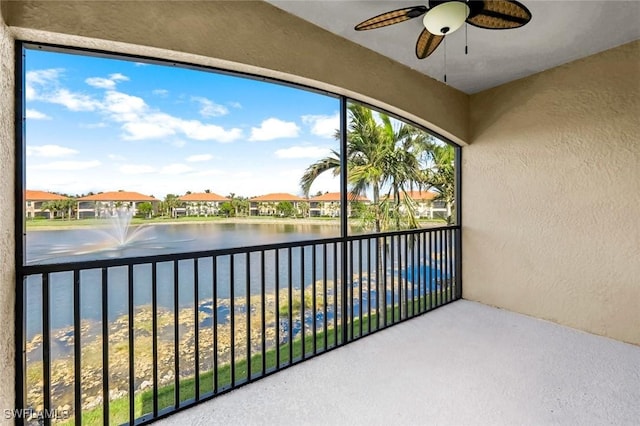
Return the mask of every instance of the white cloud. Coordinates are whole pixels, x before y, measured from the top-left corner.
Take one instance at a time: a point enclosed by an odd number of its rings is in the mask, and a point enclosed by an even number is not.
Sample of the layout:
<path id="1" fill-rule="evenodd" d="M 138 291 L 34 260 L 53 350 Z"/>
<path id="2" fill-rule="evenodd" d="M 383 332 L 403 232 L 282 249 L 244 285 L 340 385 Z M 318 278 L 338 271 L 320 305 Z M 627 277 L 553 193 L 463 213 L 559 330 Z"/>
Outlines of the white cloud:
<path id="1" fill-rule="evenodd" d="M 129 79 L 128 77 L 120 73 L 114 73 L 109 75 L 109 78 L 95 77 L 88 78 L 84 81 L 89 85 L 96 88 L 109 89 L 115 89 L 117 81 L 128 81 Z"/>
<path id="2" fill-rule="evenodd" d="M 252 127 L 249 140 L 254 141 L 266 141 L 281 138 L 286 138 L 297 137 L 299 132 L 299 127 L 293 122 L 288 122 L 280 120 L 276 118 L 270 118 L 263 121 L 260 127 Z"/>
<path id="3" fill-rule="evenodd" d="M 96 88 L 109 89 L 114 89 L 116 85 L 116 82 L 110 79 L 103 78 L 99 77 L 91 77 L 93 78 L 88 78 L 84 81 L 89 85 Z"/>
<path id="4" fill-rule="evenodd" d="M 161 138 L 175 134 L 175 131 L 170 127 L 162 123 L 138 122 L 127 122 L 122 127 L 125 132 L 122 139 L 129 140 L 140 140 Z"/>
<path id="5" fill-rule="evenodd" d="M 124 174 L 146 174 L 153 173 L 156 171 L 154 167 L 148 165 L 136 164 L 126 164 L 119 167 L 119 171 Z"/>
<path id="6" fill-rule="evenodd" d="M 165 89 L 156 89 L 152 91 L 152 94 L 157 95 L 163 97 L 167 96 L 169 93 L 169 91 Z"/>
<path id="7" fill-rule="evenodd" d="M 37 170 L 66 171 L 80 170 L 84 170 L 97 167 L 101 165 L 101 162 L 97 160 L 90 161 L 59 161 L 45 164 L 35 165 L 31 166 L 31 169 Z"/>
<path id="8" fill-rule="evenodd" d="M 204 124 L 196 120 L 184 120 L 173 118 L 172 126 L 176 127 L 182 131 L 186 136 L 192 139 L 204 141 L 207 140 L 212 140 L 224 143 L 232 142 L 242 137 L 242 130 L 238 128 L 234 128 L 227 130 L 220 126 L 208 124 Z"/>
<path id="9" fill-rule="evenodd" d="M 54 86 L 58 84 L 58 80 L 64 71 L 63 69 L 59 68 L 55 69 L 34 70 L 27 72 L 25 76 L 25 95 L 27 100 L 34 100 L 38 98 L 38 91 L 43 85 L 46 89 L 50 86 Z"/>
<path id="10" fill-rule="evenodd" d="M 240 109 L 242 108 L 242 105 L 238 102 L 233 101 L 226 103 L 233 108 Z"/>
<path id="11" fill-rule="evenodd" d="M 276 157 L 286 159 L 300 159 L 300 158 L 317 159 L 315 160 L 325 157 L 331 153 L 330 149 L 321 147 L 313 146 L 294 146 L 289 148 L 283 149 L 278 149 L 275 153 Z"/>
<path id="12" fill-rule="evenodd" d="M 26 152 L 27 156 L 40 157 L 62 157 L 76 154 L 79 152 L 73 149 L 57 145 L 49 144 L 48 145 L 34 146 L 28 145 L 26 148 Z"/>
<path id="13" fill-rule="evenodd" d="M 126 76 L 120 73 L 112 73 L 114 74 L 110 74 L 109 78 L 114 81 L 129 81 L 129 78 Z"/>
<path id="14" fill-rule="evenodd" d="M 119 122 L 133 121 L 139 119 L 141 114 L 145 113 L 148 109 L 148 106 L 142 98 L 115 91 L 108 91 L 105 96 L 104 108 L 105 112 L 111 114 L 111 118 Z"/>
<path id="15" fill-rule="evenodd" d="M 89 95 L 59 87 L 59 79 L 63 69 L 49 69 L 28 72 L 26 78 L 29 99 L 52 103 L 61 105 L 72 111 L 97 111 L 105 114 L 108 119 L 120 123 L 123 131 L 122 138 L 126 140 L 135 140 L 156 139 L 181 134 L 191 139 L 205 141 L 231 142 L 243 137 L 242 129 L 236 128 L 226 129 L 218 125 L 205 124 L 200 121 L 182 119 L 152 108 L 142 98 L 113 90 L 116 81 L 124 81 L 129 78 L 119 73 L 111 74 L 109 79 L 97 77 L 86 80 L 90 83 L 107 89 L 103 99 L 99 100 Z M 227 108 L 216 104 L 202 97 L 200 101 L 204 100 L 202 113 L 210 115 L 220 114 Z"/>
<path id="16" fill-rule="evenodd" d="M 72 111 L 94 111 L 100 107 L 100 102 L 88 95 L 72 92 L 67 89 L 63 88 L 51 93 L 47 94 L 39 100 L 61 105 Z"/>
<path id="17" fill-rule="evenodd" d="M 26 118 L 29 119 L 51 120 L 51 117 L 41 112 L 34 109 L 26 109 Z"/>
<path id="18" fill-rule="evenodd" d="M 317 136 L 328 138 L 333 138 L 336 132 L 339 128 L 339 114 L 337 113 L 331 116 L 325 115 L 308 115 L 302 116 L 303 123 L 310 126 L 311 133 Z"/>
<path id="19" fill-rule="evenodd" d="M 123 156 L 118 154 L 108 154 L 108 158 L 113 161 L 124 161 L 127 159 Z"/>
<path id="20" fill-rule="evenodd" d="M 176 163 L 175 163 L 163 167 L 161 171 L 164 174 L 171 174 L 173 175 L 178 174 L 182 174 L 193 170 L 192 168 L 184 164 Z"/>
<path id="21" fill-rule="evenodd" d="M 192 100 L 197 102 L 201 104 L 200 114 L 204 117 L 216 117 L 225 115 L 229 113 L 229 109 L 224 106 L 216 103 L 206 98 L 202 97 L 192 97 Z"/>
<path id="22" fill-rule="evenodd" d="M 186 158 L 187 163 L 188 162 L 201 162 L 208 161 L 212 159 L 213 159 L 213 155 L 209 154 L 198 154 L 196 155 L 192 155 Z"/>

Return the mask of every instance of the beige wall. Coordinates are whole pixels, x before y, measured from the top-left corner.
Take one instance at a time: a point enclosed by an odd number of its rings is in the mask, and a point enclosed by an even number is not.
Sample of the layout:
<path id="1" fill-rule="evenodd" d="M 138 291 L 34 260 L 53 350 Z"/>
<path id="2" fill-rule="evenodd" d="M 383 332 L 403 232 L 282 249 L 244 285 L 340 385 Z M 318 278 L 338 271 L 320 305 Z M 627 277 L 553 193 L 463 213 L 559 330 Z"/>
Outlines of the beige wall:
<path id="1" fill-rule="evenodd" d="M 640 345 L 640 42 L 635 42 L 500 87 L 471 96 L 471 144 L 463 149 L 463 219 L 464 297 Z"/>
<path id="2" fill-rule="evenodd" d="M 14 103 L 13 98 L 14 88 L 13 41 L 4 22 L 0 10 L 0 199 L 4 200 L 2 204 L 5 208 L 0 208 L 0 360 L 0 372 L 3 383 L 0 387 L 0 424 L 8 424 L 12 422 L 4 418 L 4 409 L 14 408 L 14 358 L 15 354 L 14 331 L 15 272 L 14 260 L 14 213 L 12 208 L 5 207 L 14 205 L 14 170 L 13 166 L 14 152 Z"/>
<path id="3" fill-rule="evenodd" d="M 427 126 L 461 144 L 468 138 L 468 96 L 433 79 L 309 23 L 261 1 L 79 1 L 25 1 L 7 1 L 7 22 L 9 26 L 50 32 L 16 31 L 17 36 L 30 40 L 98 48 L 168 58 L 273 76 L 356 97 L 387 109 Z M 62 37 L 56 33 L 133 44 L 126 46 L 75 37 Z M 142 46 L 185 52 L 191 56 L 147 49 Z"/>

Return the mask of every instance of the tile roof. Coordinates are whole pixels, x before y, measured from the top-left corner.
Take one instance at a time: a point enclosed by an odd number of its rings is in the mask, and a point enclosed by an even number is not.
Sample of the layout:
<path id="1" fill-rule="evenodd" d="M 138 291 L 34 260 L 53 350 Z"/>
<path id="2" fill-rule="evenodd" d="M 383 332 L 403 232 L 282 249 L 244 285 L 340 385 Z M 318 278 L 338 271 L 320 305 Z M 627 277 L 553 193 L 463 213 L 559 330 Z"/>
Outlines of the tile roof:
<path id="1" fill-rule="evenodd" d="M 78 201 L 144 201 L 161 201 L 153 197 L 141 194 L 136 192 L 122 191 L 117 191 L 113 192 L 105 192 L 79 198 Z"/>
<path id="2" fill-rule="evenodd" d="M 25 190 L 25 200 L 30 201 L 39 201 L 62 200 L 66 200 L 70 198 L 68 197 L 57 194 L 52 193 L 43 191 L 31 190 Z"/>
<path id="3" fill-rule="evenodd" d="M 331 192 L 310 198 L 310 201 L 337 202 L 341 201 L 340 200 L 340 192 Z M 354 194 L 355 193 L 349 193 L 347 196 L 349 201 L 357 200 L 355 201 L 367 202 L 371 200 L 363 196 Z"/>
<path id="4" fill-rule="evenodd" d="M 287 193 L 271 193 L 260 196 L 251 198 L 250 201 L 268 202 L 283 201 L 306 201 L 306 199 Z"/>
<path id="5" fill-rule="evenodd" d="M 187 194 L 180 197 L 179 198 L 180 201 L 188 201 L 199 202 L 203 201 L 207 202 L 214 201 L 230 201 L 230 199 L 222 196 L 215 193 L 190 193 L 192 194 Z"/>
<path id="6" fill-rule="evenodd" d="M 400 194 L 400 198 L 403 199 L 408 196 L 415 201 L 429 201 L 434 199 L 438 194 L 434 192 L 428 191 L 407 191 L 406 194 L 402 192 Z M 381 196 L 381 200 L 386 200 L 390 198 L 392 199 L 394 195 L 389 195 L 385 194 L 384 196 Z"/>
<path id="7" fill-rule="evenodd" d="M 434 192 L 428 191 L 407 191 L 407 194 L 411 199 L 416 200 L 433 200 L 438 194 Z M 401 195 L 404 196 L 404 194 Z"/>

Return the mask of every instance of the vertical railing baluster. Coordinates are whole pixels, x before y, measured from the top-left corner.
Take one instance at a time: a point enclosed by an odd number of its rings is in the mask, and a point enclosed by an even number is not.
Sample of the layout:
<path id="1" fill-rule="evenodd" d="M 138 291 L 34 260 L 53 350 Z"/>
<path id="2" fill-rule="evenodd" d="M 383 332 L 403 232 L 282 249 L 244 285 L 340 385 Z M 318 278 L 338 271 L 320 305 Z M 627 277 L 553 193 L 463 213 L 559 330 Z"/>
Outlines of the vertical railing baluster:
<path id="1" fill-rule="evenodd" d="M 193 289 L 194 291 L 194 383 L 195 401 L 200 400 L 200 365 L 199 342 L 200 337 L 199 316 L 199 270 L 198 265 L 200 260 L 196 257 L 193 261 L 194 285 Z"/>
<path id="2" fill-rule="evenodd" d="M 230 352 L 231 388 L 235 387 L 235 317 L 235 255 L 231 254 L 229 259 L 230 265 L 230 279 L 229 277 L 230 285 Z"/>
<path id="3" fill-rule="evenodd" d="M 388 283 L 387 264 L 388 260 L 387 255 L 387 238 L 385 235 L 383 238 L 383 247 L 379 247 L 378 250 L 382 249 L 383 264 L 381 269 L 383 273 L 383 282 L 384 292 L 383 301 L 384 323 L 384 327 L 388 327 L 388 306 L 387 299 Z"/>
<path id="4" fill-rule="evenodd" d="M 449 281 L 450 297 L 450 301 L 455 300 L 454 287 L 454 280 L 453 278 L 455 274 L 454 261 L 454 251 L 455 247 L 454 236 L 455 229 L 448 229 L 449 247 L 449 252 L 448 256 L 449 262 Z"/>
<path id="5" fill-rule="evenodd" d="M 367 299 L 367 311 L 368 327 L 367 332 L 371 334 L 371 244 L 372 240 L 367 238 Z"/>
<path id="6" fill-rule="evenodd" d="M 42 276 L 42 307 L 43 353 L 43 408 L 47 413 L 51 408 L 51 365 L 50 316 L 50 274 L 45 272 Z M 50 424 L 51 420 L 48 416 L 45 416 L 44 421 L 45 424 Z"/>
<path id="7" fill-rule="evenodd" d="M 462 238 L 461 229 L 457 228 L 455 231 L 456 238 L 455 251 L 455 259 L 456 291 L 456 298 L 459 299 L 462 297 L 462 242 Z"/>
<path id="8" fill-rule="evenodd" d="M 446 258 L 446 267 L 447 273 L 446 277 L 447 293 L 447 302 L 451 302 L 452 298 L 451 297 L 451 270 L 450 263 L 451 259 L 450 252 L 450 231 L 448 228 L 445 232 L 446 243 L 445 244 L 446 249 L 445 251 L 446 255 L 445 260 Z"/>
<path id="9" fill-rule="evenodd" d="M 442 304 L 446 304 L 448 302 L 447 279 L 447 245 L 446 230 L 441 230 L 441 251 L 442 273 L 441 280 Z"/>
<path id="10" fill-rule="evenodd" d="M 422 260 L 424 263 L 425 267 L 423 275 L 423 291 L 425 299 L 424 300 L 424 311 L 427 311 L 429 308 L 429 304 L 428 283 L 428 279 L 429 275 L 427 270 L 430 269 L 429 257 L 429 253 L 427 249 L 429 235 L 428 231 L 422 235 Z"/>
<path id="11" fill-rule="evenodd" d="M 293 296 L 292 262 L 292 250 L 290 246 L 288 249 L 288 256 L 287 260 L 288 268 L 288 332 L 289 354 L 289 366 L 293 363 L 293 308 L 292 302 Z"/>
<path id="12" fill-rule="evenodd" d="M 134 290 L 133 265 L 128 265 L 127 270 L 128 280 L 127 278 L 128 288 L 128 352 L 129 383 L 128 391 L 129 395 L 129 424 L 133 425 L 135 421 L 135 382 L 134 349 Z"/>
<path id="13" fill-rule="evenodd" d="M 75 424 L 80 426 L 82 422 L 82 389 L 81 354 L 81 314 L 80 309 L 81 305 L 80 294 L 80 271 L 76 269 L 73 272 L 73 305 L 74 309 L 73 313 L 74 327 L 74 382 L 74 402 Z"/>
<path id="14" fill-rule="evenodd" d="M 395 258 L 394 260 L 395 254 L 395 240 L 394 236 L 390 236 L 390 257 L 391 279 L 391 301 L 392 313 L 391 324 L 395 323 L 395 315 L 396 317 L 395 310 L 396 312 L 395 305 Z"/>
<path id="15" fill-rule="evenodd" d="M 333 266 L 334 264 L 333 273 L 333 308 L 334 342 L 334 347 L 338 345 L 339 341 L 338 328 L 339 330 L 338 323 L 338 243 L 334 242 L 333 245 Z"/>
<path id="16" fill-rule="evenodd" d="M 434 309 L 434 295 L 435 297 L 433 286 L 434 288 L 434 270 L 435 266 L 434 255 L 434 249 L 433 245 L 434 241 L 434 232 L 429 232 L 429 251 L 428 255 L 429 259 L 429 309 Z"/>
<path id="17" fill-rule="evenodd" d="M 447 234 L 446 230 L 442 230 L 442 252 L 443 272 L 444 270 L 443 279 L 444 290 L 443 297 L 443 304 L 446 304 L 448 301 L 448 293 L 447 289 L 448 287 L 447 280 L 448 266 L 447 268 L 448 263 L 447 256 Z"/>
<path id="18" fill-rule="evenodd" d="M 175 371 L 174 378 L 174 408 L 177 409 L 180 404 L 180 361 L 179 330 L 179 260 L 173 260 L 173 281 L 174 286 L 173 288 L 174 296 L 173 300 L 174 316 L 174 367 Z"/>
<path id="19" fill-rule="evenodd" d="M 405 317 L 408 318 L 410 317 L 409 308 L 409 272 L 411 272 L 413 282 L 413 275 L 414 271 L 411 269 L 408 243 L 409 235 L 405 235 L 400 238 L 404 237 L 404 266 L 405 274 L 404 281 L 405 303 Z M 411 311 L 411 316 L 413 316 L 413 308 Z"/>
<path id="20" fill-rule="evenodd" d="M 358 240 L 358 275 L 358 283 L 359 291 L 358 298 L 359 324 L 359 337 L 362 337 L 363 333 L 363 267 L 362 263 L 363 253 L 363 239 Z"/>
<path id="21" fill-rule="evenodd" d="M 323 345 L 324 351 L 328 350 L 328 334 L 327 303 L 327 299 L 328 295 L 327 290 L 327 244 L 323 242 L 323 333 L 324 331 L 323 340 L 324 338 Z"/>
<path id="22" fill-rule="evenodd" d="M 317 344 L 316 340 L 317 334 L 316 324 L 317 316 L 317 300 L 316 293 L 317 289 L 316 282 L 316 270 L 317 266 L 316 255 L 316 246 L 315 243 L 312 247 L 312 319 L 313 323 L 312 330 L 312 336 L 313 340 L 312 347 L 313 355 L 317 354 Z"/>
<path id="23" fill-rule="evenodd" d="M 280 302 L 280 268 L 279 249 L 275 249 L 275 298 L 275 322 L 276 332 L 275 336 L 276 342 L 276 369 L 280 369 Z"/>
<path id="24" fill-rule="evenodd" d="M 349 319 L 350 327 L 350 337 L 352 340 L 355 339 L 354 323 L 355 315 L 354 311 L 355 307 L 354 296 L 354 285 L 353 281 L 354 271 L 353 246 L 353 242 L 351 239 L 348 243 L 349 262 L 348 267 L 349 272 L 348 277 L 349 292 L 350 302 L 350 315 Z"/>
<path id="25" fill-rule="evenodd" d="M 438 293 L 439 295 L 439 301 L 438 305 L 444 304 L 443 282 L 444 278 L 444 255 L 443 250 L 444 246 L 443 241 L 443 231 L 439 229 L 438 235 L 439 267 L 439 283 L 440 289 Z"/>
<path id="26" fill-rule="evenodd" d="M 261 367 L 262 375 L 266 375 L 266 306 L 266 293 L 265 260 L 265 251 L 261 249 L 261 254 L 260 261 L 261 267 L 260 271 L 261 275 L 261 337 L 262 335 L 261 344 L 261 355 L 262 365 Z"/>
<path id="27" fill-rule="evenodd" d="M 300 280 L 301 302 L 301 348 L 302 360 L 306 359 L 306 349 L 305 345 L 306 335 L 306 326 L 305 315 L 306 311 L 305 298 L 305 246 L 300 246 Z"/>
<path id="28" fill-rule="evenodd" d="M 380 241 L 377 235 L 374 240 L 375 248 L 374 246 L 375 262 L 375 268 L 376 290 L 376 330 L 380 329 L 380 318 L 381 314 L 380 303 L 381 296 L 380 289 L 380 279 L 381 257 L 378 253 L 380 246 Z M 386 299 L 386 292 L 384 296 Z"/>
<path id="29" fill-rule="evenodd" d="M 219 388 L 218 367 L 218 344 L 217 339 L 218 317 L 218 294 L 217 265 L 218 257 L 213 255 L 212 260 L 212 309 L 213 313 L 212 328 L 213 328 L 212 332 L 213 340 L 212 338 L 213 348 L 213 392 L 214 394 L 218 393 Z"/>
<path id="30" fill-rule="evenodd" d="M 101 283 L 101 293 L 102 310 L 101 314 L 102 328 L 102 387 L 103 399 L 102 403 L 103 407 L 103 425 L 108 426 L 110 423 L 110 416 L 109 373 L 109 329 L 108 306 L 108 272 L 107 268 L 102 268 Z M 48 350 L 43 353 L 48 354 Z M 47 383 L 47 379 L 45 377 L 45 383 Z"/>
<path id="31" fill-rule="evenodd" d="M 412 235 L 411 245 L 412 249 L 412 262 L 414 274 L 412 284 L 413 298 L 413 302 L 414 316 L 420 313 L 421 304 L 420 299 L 421 296 L 420 287 L 421 268 L 419 260 L 419 242 L 420 234 L 416 233 Z M 416 298 L 416 291 L 417 293 L 417 301 Z"/>
<path id="32" fill-rule="evenodd" d="M 246 279 L 245 286 L 245 309 L 246 315 L 245 319 L 246 323 L 246 361 L 247 381 L 251 381 L 251 302 L 250 298 L 251 294 L 251 269 L 250 265 L 251 261 L 251 252 L 247 252 L 245 255 Z"/>
<path id="33" fill-rule="evenodd" d="M 159 385 L 158 378 L 158 322 L 157 318 L 158 314 L 157 285 L 157 262 L 152 262 L 152 273 L 151 277 L 152 281 L 152 357 L 153 363 L 152 367 L 153 381 L 153 416 L 154 418 L 158 416 L 158 389 Z"/>
<path id="34" fill-rule="evenodd" d="M 418 296 L 417 307 L 419 313 L 423 313 L 423 298 L 424 296 L 422 292 L 422 276 L 423 278 L 422 267 L 421 250 L 422 232 L 414 234 L 414 255 L 414 269 L 418 268 L 417 269 L 417 280 L 413 283 L 414 292 L 417 287 Z"/>

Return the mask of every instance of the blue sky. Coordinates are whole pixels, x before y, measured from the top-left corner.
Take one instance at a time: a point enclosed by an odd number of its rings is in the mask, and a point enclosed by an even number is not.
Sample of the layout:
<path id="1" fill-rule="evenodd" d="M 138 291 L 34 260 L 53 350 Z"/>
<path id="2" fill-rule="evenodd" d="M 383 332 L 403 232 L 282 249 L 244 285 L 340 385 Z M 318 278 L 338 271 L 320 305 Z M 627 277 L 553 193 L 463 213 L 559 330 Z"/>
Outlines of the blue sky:
<path id="1" fill-rule="evenodd" d="M 272 192 L 300 193 L 299 180 L 305 168 L 339 146 L 333 135 L 338 126 L 339 99 L 293 88 L 242 78 L 181 68 L 27 49 L 25 57 L 26 141 L 26 188 L 73 194 L 124 189 L 163 198 L 168 193 L 202 192 L 207 189 L 222 195 L 254 196 Z M 338 179 L 324 175 L 312 186 L 312 191 L 339 191 Z"/>

